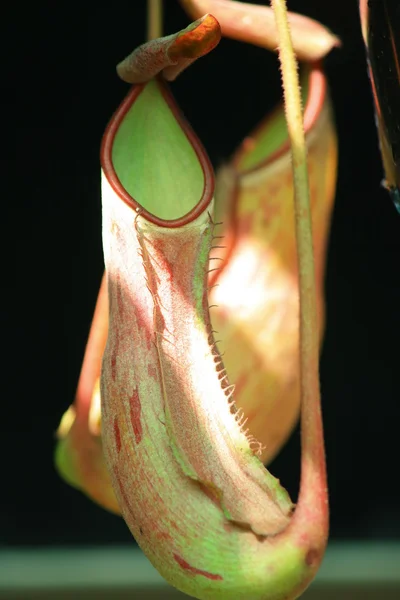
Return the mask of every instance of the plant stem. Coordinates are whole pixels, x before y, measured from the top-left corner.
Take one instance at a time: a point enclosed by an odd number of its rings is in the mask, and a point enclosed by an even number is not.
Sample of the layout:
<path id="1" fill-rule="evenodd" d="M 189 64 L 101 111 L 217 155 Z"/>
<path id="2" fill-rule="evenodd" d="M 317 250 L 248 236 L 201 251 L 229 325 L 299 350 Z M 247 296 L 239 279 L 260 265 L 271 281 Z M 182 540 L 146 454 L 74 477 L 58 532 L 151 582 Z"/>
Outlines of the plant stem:
<path id="1" fill-rule="evenodd" d="M 299 278 L 300 320 L 300 375 L 301 397 L 302 465 L 300 491 L 298 507 L 307 505 L 309 509 L 315 510 L 327 522 L 327 498 L 324 443 L 321 414 L 319 380 L 319 342 L 311 217 L 309 191 L 307 157 L 297 63 L 293 49 L 287 17 L 286 0 L 272 0 L 279 37 L 279 54 L 281 65 L 287 125 L 291 144 L 295 199 L 295 225 Z"/>
<path id="2" fill-rule="evenodd" d="M 147 40 L 150 41 L 150 40 L 162 37 L 163 29 L 163 0 L 147 0 Z"/>

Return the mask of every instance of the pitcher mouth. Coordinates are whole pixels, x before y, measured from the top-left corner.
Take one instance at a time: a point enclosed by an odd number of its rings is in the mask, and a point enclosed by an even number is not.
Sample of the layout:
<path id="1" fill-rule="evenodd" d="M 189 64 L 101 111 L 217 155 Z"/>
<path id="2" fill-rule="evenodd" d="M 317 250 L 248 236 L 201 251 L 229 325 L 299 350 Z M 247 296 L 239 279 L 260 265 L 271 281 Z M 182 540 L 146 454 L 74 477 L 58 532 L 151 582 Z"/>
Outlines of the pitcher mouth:
<path id="1" fill-rule="evenodd" d="M 166 83 L 158 77 L 151 82 L 156 84 L 161 94 L 177 123 L 182 130 L 195 154 L 202 172 L 203 186 L 198 202 L 185 214 L 176 218 L 166 219 L 156 215 L 144 206 L 128 192 L 117 173 L 113 158 L 113 148 L 117 134 L 124 119 L 135 102 L 144 91 L 148 83 L 133 86 L 109 122 L 103 137 L 100 156 L 102 169 L 107 180 L 111 187 L 121 200 L 148 221 L 158 226 L 168 228 L 179 228 L 196 220 L 210 206 L 214 192 L 214 175 L 212 165 L 202 144 L 180 111 Z M 182 190 L 183 195 L 186 190 Z"/>
<path id="2" fill-rule="evenodd" d="M 233 163 L 237 171 L 241 175 L 247 175 L 267 166 L 275 161 L 285 154 L 290 152 L 290 144 L 287 132 L 283 135 L 283 139 L 267 157 L 260 159 L 250 166 L 245 166 L 245 158 L 248 153 L 249 143 L 257 144 L 262 132 L 268 128 L 273 119 L 275 119 L 279 113 L 282 113 L 284 121 L 283 109 L 283 105 L 279 104 L 275 109 L 262 120 L 248 137 L 247 141 L 243 142 L 233 157 Z M 304 129 L 306 137 L 310 133 L 321 114 L 327 94 L 327 82 L 320 61 L 303 67 L 304 72 L 303 81 L 305 80 L 308 88 L 305 100 L 304 119 Z"/>

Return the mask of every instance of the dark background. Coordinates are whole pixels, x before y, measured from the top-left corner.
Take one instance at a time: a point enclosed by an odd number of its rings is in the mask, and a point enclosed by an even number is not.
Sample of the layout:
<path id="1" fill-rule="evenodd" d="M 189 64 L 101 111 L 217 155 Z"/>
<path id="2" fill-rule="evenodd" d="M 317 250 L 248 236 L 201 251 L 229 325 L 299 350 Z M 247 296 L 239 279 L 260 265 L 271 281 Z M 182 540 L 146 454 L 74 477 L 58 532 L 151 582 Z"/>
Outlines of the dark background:
<path id="1" fill-rule="evenodd" d="M 43 1 L 22 7 L 16 3 L 2 10 L 7 42 L 1 85 L 3 148 L 7 151 L 2 161 L 3 201 L 6 217 L 2 230 L 3 256 L 2 364 L 0 438 L 1 463 L 0 494 L 0 545 L 25 545 L 130 542 L 131 538 L 122 520 L 105 512 L 60 480 L 53 467 L 54 431 L 73 397 L 102 271 L 99 146 L 106 123 L 128 90 L 115 74 L 115 64 L 145 39 L 145 1 L 125 3 L 116 0 L 103 6 Z M 327 270 L 327 330 L 322 357 L 321 376 L 331 503 L 332 538 L 400 538 L 399 474 L 400 398 L 399 364 L 400 314 L 400 220 L 381 185 L 382 173 L 356 0 L 291 0 L 288 7 L 319 19 L 341 37 L 344 46 L 325 59 L 336 115 L 340 147 L 339 175 Z M 178 102 L 205 145 L 215 166 L 230 156 L 236 145 L 280 98 L 279 77 L 276 55 L 225 39 L 213 53 L 197 62 L 172 86 Z M 271 469 L 296 496 L 299 474 L 298 430 Z M 175 0 L 166 0 L 165 32 L 172 33 L 187 25 L 187 19 Z"/>

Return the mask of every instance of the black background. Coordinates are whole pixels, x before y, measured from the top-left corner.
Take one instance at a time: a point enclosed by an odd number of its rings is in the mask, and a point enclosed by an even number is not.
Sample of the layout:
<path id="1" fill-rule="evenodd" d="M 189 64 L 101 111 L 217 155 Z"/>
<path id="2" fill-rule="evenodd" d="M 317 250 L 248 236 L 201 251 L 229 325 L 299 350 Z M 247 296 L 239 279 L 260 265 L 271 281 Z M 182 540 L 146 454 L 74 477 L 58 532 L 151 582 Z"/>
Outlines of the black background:
<path id="1" fill-rule="evenodd" d="M 2 260 L 3 282 L 0 448 L 0 544 L 18 545 L 130 542 L 131 538 L 122 520 L 103 511 L 58 478 L 53 466 L 54 433 L 61 416 L 72 401 L 102 270 L 99 147 L 103 129 L 129 88 L 115 74 L 115 64 L 145 39 L 145 1 L 124 2 L 113 1 L 100 6 L 57 2 L 16 3 L 2 10 L 7 42 L 1 84 L 3 150 L 7 150 L 2 160 L 3 253 Z M 400 321 L 400 220 L 381 185 L 382 173 L 356 0 L 290 0 L 289 7 L 321 20 L 343 39 L 343 49 L 334 51 L 325 61 L 335 108 L 340 147 L 339 175 L 327 270 L 327 329 L 321 364 L 321 376 L 331 503 L 332 538 L 400 538 L 399 468 L 400 407 L 399 357 Z M 213 53 L 197 62 L 173 86 L 174 95 L 217 166 L 229 156 L 237 144 L 280 98 L 279 73 L 275 54 L 225 39 Z M 271 469 L 296 496 L 299 474 L 298 429 Z M 165 31 L 171 33 L 185 27 L 188 21 L 176 0 L 166 0 Z"/>

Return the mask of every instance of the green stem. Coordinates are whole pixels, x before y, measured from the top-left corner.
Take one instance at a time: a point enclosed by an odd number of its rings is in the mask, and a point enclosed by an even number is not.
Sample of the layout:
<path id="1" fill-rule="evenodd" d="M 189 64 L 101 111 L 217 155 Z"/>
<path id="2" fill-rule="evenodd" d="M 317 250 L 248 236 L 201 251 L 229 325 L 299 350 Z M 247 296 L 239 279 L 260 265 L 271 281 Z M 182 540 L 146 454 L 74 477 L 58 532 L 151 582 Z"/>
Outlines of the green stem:
<path id="1" fill-rule="evenodd" d="M 287 123 L 292 152 L 292 162 L 295 196 L 295 224 L 299 277 L 300 321 L 300 377 L 302 408 L 302 469 L 299 502 L 303 505 L 312 504 L 317 512 L 324 511 L 327 515 L 326 498 L 326 483 L 324 445 L 321 414 L 319 380 L 319 343 L 316 296 L 312 230 L 307 160 L 297 62 L 294 54 L 287 17 L 286 0 L 272 0 L 279 37 L 279 54 L 281 65 Z"/>
<path id="2" fill-rule="evenodd" d="M 163 31 L 163 0 L 147 0 L 147 40 L 150 41 L 150 40 L 162 37 Z"/>

